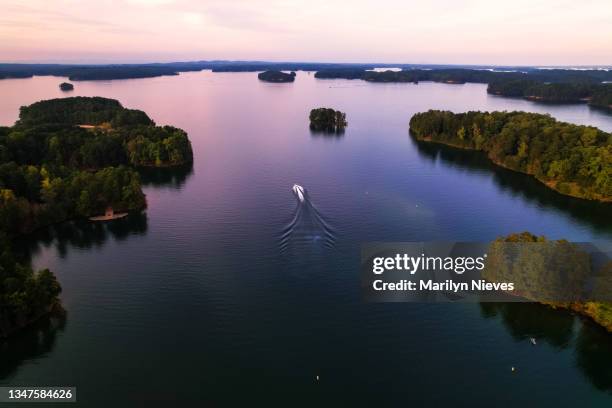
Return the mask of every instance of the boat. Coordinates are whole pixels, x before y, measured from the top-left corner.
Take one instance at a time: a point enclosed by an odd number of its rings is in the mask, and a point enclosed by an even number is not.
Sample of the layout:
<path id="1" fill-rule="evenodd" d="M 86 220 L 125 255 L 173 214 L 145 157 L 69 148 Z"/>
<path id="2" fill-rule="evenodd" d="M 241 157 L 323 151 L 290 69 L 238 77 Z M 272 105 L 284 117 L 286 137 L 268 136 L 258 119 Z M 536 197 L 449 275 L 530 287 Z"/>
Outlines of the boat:
<path id="1" fill-rule="evenodd" d="M 125 217 L 129 214 L 126 212 L 115 213 L 111 207 L 108 208 L 107 208 L 104 215 L 89 217 L 90 222 L 91 221 L 106 221 L 118 219 Z"/>
<path id="2" fill-rule="evenodd" d="M 298 198 L 300 202 L 303 202 L 305 198 L 305 190 L 301 185 L 295 184 L 294 184 L 292 188 L 293 192 L 295 193 Z"/>
<path id="3" fill-rule="evenodd" d="M 535 338 L 531 337 L 530 340 L 533 345 L 536 345 L 537 343 Z"/>

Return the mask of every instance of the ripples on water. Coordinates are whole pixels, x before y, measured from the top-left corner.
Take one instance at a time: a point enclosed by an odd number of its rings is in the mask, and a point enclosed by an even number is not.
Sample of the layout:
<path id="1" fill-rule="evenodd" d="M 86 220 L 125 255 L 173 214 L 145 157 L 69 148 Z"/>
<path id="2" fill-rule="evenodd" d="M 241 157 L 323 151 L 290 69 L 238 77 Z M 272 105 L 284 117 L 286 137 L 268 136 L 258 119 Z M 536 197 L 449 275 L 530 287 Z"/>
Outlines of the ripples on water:
<path id="1" fill-rule="evenodd" d="M 333 248 L 336 240 L 335 230 L 329 222 L 322 214 L 312 201 L 307 189 L 304 192 L 304 200 L 302 201 L 294 194 L 296 205 L 291 221 L 285 227 L 280 234 L 279 243 L 281 254 L 285 254 L 289 253 L 297 255 L 302 252 L 315 251 L 323 247 L 329 249 Z"/>

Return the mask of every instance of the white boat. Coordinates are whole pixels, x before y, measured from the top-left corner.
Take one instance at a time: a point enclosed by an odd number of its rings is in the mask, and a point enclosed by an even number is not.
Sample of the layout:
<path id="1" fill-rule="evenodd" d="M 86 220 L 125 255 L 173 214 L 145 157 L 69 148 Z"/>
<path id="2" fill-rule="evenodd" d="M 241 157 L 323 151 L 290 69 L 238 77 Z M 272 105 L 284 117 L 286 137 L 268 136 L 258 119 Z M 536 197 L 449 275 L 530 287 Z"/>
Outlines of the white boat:
<path id="1" fill-rule="evenodd" d="M 294 184 L 292 188 L 293 191 L 301 202 L 303 202 L 305 198 L 305 190 L 301 185 L 295 184 Z"/>
<path id="2" fill-rule="evenodd" d="M 532 337 L 533 338 L 530 338 L 531 343 L 534 345 L 535 345 L 537 344 L 536 339 Z"/>

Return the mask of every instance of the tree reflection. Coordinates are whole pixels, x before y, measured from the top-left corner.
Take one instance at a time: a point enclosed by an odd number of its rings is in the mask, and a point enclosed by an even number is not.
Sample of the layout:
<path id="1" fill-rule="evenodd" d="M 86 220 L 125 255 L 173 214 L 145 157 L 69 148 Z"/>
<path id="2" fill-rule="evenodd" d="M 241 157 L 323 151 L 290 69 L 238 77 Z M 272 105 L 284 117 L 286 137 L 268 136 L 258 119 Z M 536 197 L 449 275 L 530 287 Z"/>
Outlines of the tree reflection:
<path id="1" fill-rule="evenodd" d="M 542 305 L 531 303 L 480 303 L 481 313 L 485 318 L 499 317 L 514 340 L 521 341 L 533 337 L 545 342 L 558 349 L 565 349 L 570 345 L 573 335 L 574 316 L 566 312 L 564 313 Z"/>
<path id="2" fill-rule="evenodd" d="M 565 310 L 556 310 L 550 307 L 533 303 L 480 303 L 481 315 L 486 318 L 499 318 L 505 328 L 515 341 L 523 341 L 531 337 L 537 338 L 538 343 L 546 342 L 553 347 L 560 350 L 569 350 L 573 349 L 576 366 L 592 385 L 602 391 L 612 393 L 612 335 L 608 332 L 587 319 L 579 317 Z M 578 330 L 573 329 L 578 322 Z"/>
<path id="3" fill-rule="evenodd" d="M 333 131 L 325 130 L 318 130 L 310 129 L 310 131 L 311 137 L 316 138 L 328 139 L 333 140 L 339 140 L 343 138 L 345 134 L 345 130 L 341 129 Z"/>
<path id="4" fill-rule="evenodd" d="M 144 187 L 168 187 L 174 189 L 180 189 L 193 174 L 193 163 L 190 163 L 183 166 L 179 166 L 168 168 L 148 167 L 150 168 L 139 168 L 138 170 L 141 180 L 141 185 Z"/>
<path id="5" fill-rule="evenodd" d="M 94 247 L 101 247 L 110 238 L 120 241 L 124 240 L 133 235 L 145 235 L 148 227 L 146 212 L 135 212 L 124 218 L 106 222 L 93 222 L 86 220 L 77 220 L 54 225 L 40 230 L 18 240 L 16 247 L 19 256 L 28 262 L 44 247 L 55 245 L 60 256 L 65 258 L 70 248 L 79 248 L 86 249 Z"/>
<path id="6" fill-rule="evenodd" d="M 66 327 L 66 311 L 59 310 L 48 316 L 42 318 L 32 325 L 5 340 L 0 339 L 0 379 L 5 379 L 11 376 L 19 367 L 23 361 L 42 357 L 52 351 L 56 343 L 57 335 Z"/>
<path id="7" fill-rule="evenodd" d="M 442 162 L 445 166 L 474 173 L 481 173 L 485 171 L 493 175 L 493 179 L 497 186 L 503 190 L 530 202 L 534 202 L 542 207 L 553 208 L 567 213 L 573 218 L 586 224 L 594 230 L 600 232 L 612 233 L 612 219 L 609 215 L 611 207 L 610 203 L 602 203 L 564 196 L 545 186 L 533 177 L 515 172 L 495 165 L 481 152 L 468 151 L 431 143 L 418 141 L 411 137 L 412 142 L 420 156 L 430 160 Z"/>
<path id="8" fill-rule="evenodd" d="M 612 394 L 612 335 L 603 329 L 592 324 L 585 323 L 582 326 L 576 338 L 576 362 L 577 366 L 593 385 L 598 389 Z"/>

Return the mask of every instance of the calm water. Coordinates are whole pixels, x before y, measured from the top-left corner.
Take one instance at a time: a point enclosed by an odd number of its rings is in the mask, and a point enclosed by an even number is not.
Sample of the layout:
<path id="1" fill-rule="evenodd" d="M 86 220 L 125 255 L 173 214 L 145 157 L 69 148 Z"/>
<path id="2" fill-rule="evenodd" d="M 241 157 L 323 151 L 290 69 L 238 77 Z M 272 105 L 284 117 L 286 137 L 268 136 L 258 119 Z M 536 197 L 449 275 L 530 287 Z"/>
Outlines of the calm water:
<path id="1" fill-rule="evenodd" d="M 572 315 L 536 305 L 364 304 L 360 297 L 359 257 L 362 241 L 488 240 L 504 234 L 526 230 L 551 237 L 583 241 L 612 239 L 612 208 L 558 196 L 527 177 L 492 168 L 477 156 L 414 143 L 408 135 L 408 121 L 413 113 L 433 108 L 460 111 L 472 109 L 546 111 L 560 119 L 612 130 L 612 118 L 583 106 L 547 106 L 486 95 L 486 85 L 402 84 L 370 84 L 359 81 L 322 81 L 300 72 L 294 84 L 268 84 L 257 81 L 255 73 L 197 73 L 150 79 L 76 83 L 73 95 L 104 96 L 118 99 L 127 107 L 145 110 L 157 123 L 184 127 L 192 140 L 195 156 L 194 168 L 143 174 L 148 203 L 147 212 L 110 224 L 67 223 L 41 232 L 26 242 L 36 267 L 50 267 L 62 281 L 66 319 L 45 321 L 0 346 L 0 385 L 76 385 L 82 406 L 164 406 L 211 405 L 264 400 L 282 401 L 286 405 L 406 406 L 417 403 L 480 406 L 612 406 L 612 336 Z M 60 78 L 39 77 L 30 79 L 0 81 L 0 124 L 10 125 L 17 117 L 19 105 L 62 95 L 57 88 Z M 307 121 L 310 108 L 329 105 L 346 112 L 350 126 L 342 137 L 311 135 Z M 307 187 L 308 201 L 299 206 L 290 189 L 295 182 Z M 531 336 L 539 338 L 537 348 L 528 343 Z"/>

